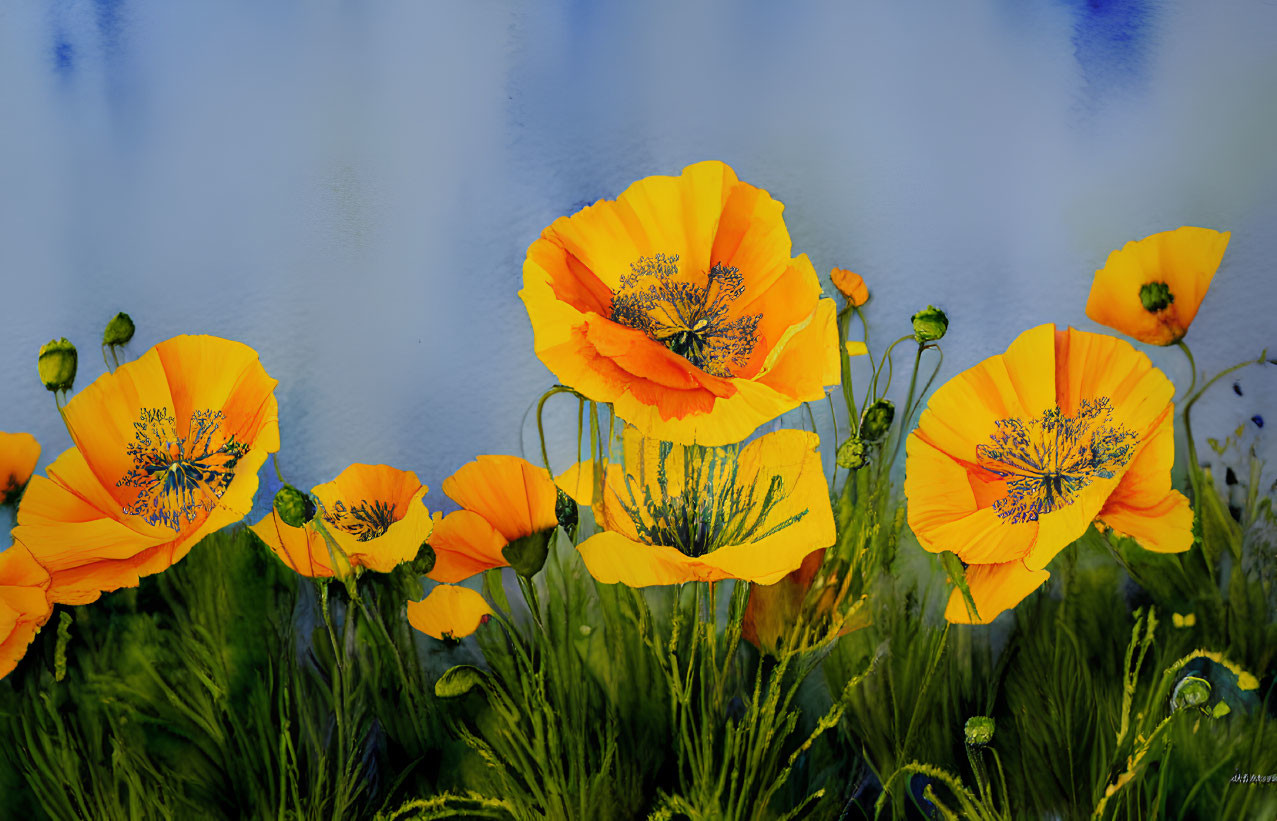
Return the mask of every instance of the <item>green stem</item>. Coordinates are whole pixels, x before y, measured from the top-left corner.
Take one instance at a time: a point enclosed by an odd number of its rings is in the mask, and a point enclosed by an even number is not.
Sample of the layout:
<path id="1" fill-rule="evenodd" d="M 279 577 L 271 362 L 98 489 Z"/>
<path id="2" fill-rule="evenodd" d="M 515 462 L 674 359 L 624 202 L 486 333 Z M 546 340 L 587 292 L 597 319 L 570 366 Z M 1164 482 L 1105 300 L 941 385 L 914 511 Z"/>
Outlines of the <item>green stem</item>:
<path id="1" fill-rule="evenodd" d="M 858 413 L 852 383 L 850 363 L 850 356 L 846 349 L 850 328 L 850 314 L 845 308 L 838 318 L 839 348 L 841 379 L 841 385 L 845 403 L 848 411 L 852 434 L 856 433 L 858 426 Z"/>
<path id="2" fill-rule="evenodd" d="M 576 393 L 573 389 L 562 385 L 556 385 L 542 395 L 537 404 L 536 417 L 541 453 L 545 468 L 552 473 L 550 465 L 543 423 L 543 409 L 549 398 L 560 393 Z"/>

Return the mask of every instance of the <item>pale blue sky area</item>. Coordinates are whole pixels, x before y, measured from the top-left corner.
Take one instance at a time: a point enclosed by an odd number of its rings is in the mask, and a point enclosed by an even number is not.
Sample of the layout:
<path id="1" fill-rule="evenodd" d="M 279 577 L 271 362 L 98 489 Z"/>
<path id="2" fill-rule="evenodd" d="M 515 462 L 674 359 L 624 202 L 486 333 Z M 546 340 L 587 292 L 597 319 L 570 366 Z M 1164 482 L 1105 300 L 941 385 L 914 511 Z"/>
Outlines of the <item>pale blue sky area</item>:
<path id="1" fill-rule="evenodd" d="M 298 486 L 324 482 L 355 460 L 415 469 L 440 502 L 439 481 L 480 452 L 519 452 L 523 414 L 554 379 L 533 355 L 530 323 L 517 295 L 525 249 L 551 221 L 649 174 L 673 174 L 692 161 L 720 159 L 782 201 L 797 253 L 808 253 L 824 279 L 835 264 L 863 274 L 873 294 L 869 314 L 879 343 L 906 333 L 910 314 L 934 302 L 952 319 L 942 379 L 1002 349 L 1024 328 L 1050 321 L 1098 331 L 1083 313 L 1091 278 L 1111 250 L 1150 233 L 1189 224 L 1233 231 L 1231 246 L 1189 338 L 1209 372 L 1276 345 L 1273 259 L 1277 258 L 1277 6 L 1271 3 L 913 2 L 806 5 L 766 3 L 231 2 L 175 3 L 164 0 L 59 0 L 4 4 L 0 20 L 0 386 L 0 429 L 33 431 L 45 447 L 42 467 L 70 443 L 34 369 L 38 345 L 63 334 L 81 346 L 81 387 L 101 373 L 97 344 L 106 319 L 126 309 L 139 325 L 132 356 L 176 333 L 212 333 L 252 344 L 279 385 L 284 469 Z M 1273 406 L 1277 369 L 1242 376 L 1243 397 L 1225 387 L 1199 413 L 1201 436 L 1218 435 Z M 575 429 L 575 403 L 552 404 L 559 467 Z M 1148 352 L 1180 384 L 1188 373 L 1177 350 Z"/>

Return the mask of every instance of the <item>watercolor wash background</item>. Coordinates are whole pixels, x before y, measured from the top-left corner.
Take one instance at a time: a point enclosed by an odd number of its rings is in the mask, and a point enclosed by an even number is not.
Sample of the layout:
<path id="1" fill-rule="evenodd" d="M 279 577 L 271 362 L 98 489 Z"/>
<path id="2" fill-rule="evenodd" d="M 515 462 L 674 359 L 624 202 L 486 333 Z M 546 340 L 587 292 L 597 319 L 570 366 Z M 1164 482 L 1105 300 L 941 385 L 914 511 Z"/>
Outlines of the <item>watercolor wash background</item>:
<path id="1" fill-rule="evenodd" d="M 97 347 L 105 320 L 122 308 L 140 327 L 129 355 L 178 333 L 212 333 L 252 344 L 279 385 L 283 466 L 303 488 L 328 480 L 353 460 L 415 469 L 444 509 L 440 480 L 480 452 L 520 452 L 520 419 L 553 378 L 537 360 L 519 290 L 524 252 L 545 225 L 642 177 L 717 157 L 782 201 L 796 253 L 808 253 L 825 283 L 830 266 L 850 267 L 867 279 L 876 348 L 908 331 L 908 316 L 931 301 L 952 319 L 941 380 L 1004 348 L 1023 329 L 1049 321 L 1100 331 L 1083 313 L 1091 278 L 1111 250 L 1147 234 L 1188 224 L 1232 230 L 1232 244 L 1188 339 L 1207 373 L 1276 345 L 1273 261 L 1277 256 L 1277 4 L 1269 2 L 921 2 L 791 7 L 762 1 L 688 4 L 221 2 L 60 0 L 0 6 L 0 386 L 0 429 L 34 431 L 44 447 L 41 469 L 70 443 L 34 370 L 38 345 L 65 334 L 81 348 L 80 388 L 101 373 Z M 1254 369 L 1241 376 L 1244 398 L 1222 389 L 1194 417 L 1203 440 L 1274 407 L 1277 374 Z M 1144 349 L 1182 388 L 1188 372 L 1178 351 Z M 575 402 L 557 398 L 548 417 L 560 432 L 575 433 Z M 1272 460 L 1271 436 L 1249 425 L 1247 436 Z M 535 430 L 528 418 L 525 454 L 536 460 Z M 568 459 L 567 435 L 553 451 L 558 468 Z"/>

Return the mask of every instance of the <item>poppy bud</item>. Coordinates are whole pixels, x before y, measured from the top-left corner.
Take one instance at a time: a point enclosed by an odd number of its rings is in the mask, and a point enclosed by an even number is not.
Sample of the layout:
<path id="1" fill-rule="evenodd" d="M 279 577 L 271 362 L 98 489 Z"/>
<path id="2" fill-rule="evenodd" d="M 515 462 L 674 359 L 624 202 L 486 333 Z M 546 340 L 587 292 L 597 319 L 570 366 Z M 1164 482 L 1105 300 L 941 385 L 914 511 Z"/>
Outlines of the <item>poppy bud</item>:
<path id="1" fill-rule="evenodd" d="M 869 295 L 866 285 L 860 276 L 846 269 L 834 268 L 830 271 L 831 280 L 834 285 L 845 298 L 850 305 L 859 307 L 868 301 Z"/>
<path id="2" fill-rule="evenodd" d="M 53 340 L 41 347 L 38 356 L 38 373 L 45 387 L 51 391 L 68 391 L 72 388 L 77 369 L 78 357 L 76 347 L 65 338 Z"/>
<path id="3" fill-rule="evenodd" d="M 884 438 L 887 434 L 894 418 L 894 405 L 891 401 L 884 398 L 878 400 L 867 407 L 862 414 L 860 429 L 860 438 L 866 442 L 876 442 Z"/>
<path id="4" fill-rule="evenodd" d="M 1176 686 L 1172 695 L 1171 702 L 1172 709 L 1182 709 L 1186 707 L 1197 707 L 1203 705 L 1209 700 L 1211 693 L 1210 683 L 1205 679 L 1190 675 L 1182 679 Z"/>
<path id="5" fill-rule="evenodd" d="M 928 308 L 915 314 L 911 318 L 915 338 L 919 343 L 923 343 L 940 340 L 946 334 L 949 322 L 946 315 L 943 311 L 932 306 L 928 306 Z"/>
<path id="6" fill-rule="evenodd" d="M 867 462 L 867 445 L 858 437 L 853 436 L 839 446 L 836 456 L 838 466 L 854 471 L 864 467 Z"/>
<path id="7" fill-rule="evenodd" d="M 284 523 L 293 527 L 301 527 L 312 520 L 316 512 L 315 504 L 310 497 L 291 485 L 285 484 L 276 494 L 274 498 L 274 509 Z"/>
<path id="8" fill-rule="evenodd" d="M 107 323 L 103 336 L 103 346 L 118 347 L 126 344 L 134 337 L 135 325 L 128 313 L 119 312 Z"/>
<path id="9" fill-rule="evenodd" d="M 561 489 L 557 489 L 555 512 L 558 524 L 566 529 L 573 527 L 578 523 L 579 512 L 577 503 Z"/>
<path id="10" fill-rule="evenodd" d="M 993 718 L 986 716 L 973 716 L 966 721 L 964 728 L 965 741 L 967 745 L 977 747 L 986 745 L 990 743 L 995 731 L 995 724 Z"/>
<path id="11" fill-rule="evenodd" d="M 1164 309 L 1174 302 L 1174 296 L 1165 282 L 1150 282 L 1142 285 L 1139 294 L 1141 303 L 1145 310 L 1152 314 Z"/>

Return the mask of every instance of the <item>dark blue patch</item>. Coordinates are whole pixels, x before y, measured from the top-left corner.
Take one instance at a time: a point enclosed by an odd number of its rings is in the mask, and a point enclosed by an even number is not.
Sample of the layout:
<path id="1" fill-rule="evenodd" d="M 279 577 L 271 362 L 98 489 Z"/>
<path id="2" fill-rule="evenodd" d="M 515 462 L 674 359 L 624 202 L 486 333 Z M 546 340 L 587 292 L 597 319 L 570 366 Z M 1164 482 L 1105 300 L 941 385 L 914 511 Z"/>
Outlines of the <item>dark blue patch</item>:
<path id="1" fill-rule="evenodd" d="M 1251 417 L 1251 421 L 1259 428 L 1263 428 L 1264 424 L 1263 416 L 1257 414 Z"/>
<path id="2" fill-rule="evenodd" d="M 62 34 L 58 34 L 54 41 L 53 50 L 54 68 L 58 74 L 65 77 L 74 70 L 75 53 L 73 45 Z"/>
<path id="3" fill-rule="evenodd" d="M 117 49 L 123 27 L 123 10 L 126 0 L 94 0 L 97 28 L 104 50 L 109 53 Z"/>
<path id="4" fill-rule="evenodd" d="M 1238 396 L 1242 396 L 1243 392 L 1239 383 L 1235 381 L 1232 386 L 1233 392 Z"/>
<path id="5" fill-rule="evenodd" d="M 1101 97 L 1116 87 L 1139 83 L 1143 78 L 1147 46 L 1157 5 L 1155 0 L 1062 0 L 1075 14 L 1073 41 L 1075 55 L 1089 90 L 1094 97 Z"/>

